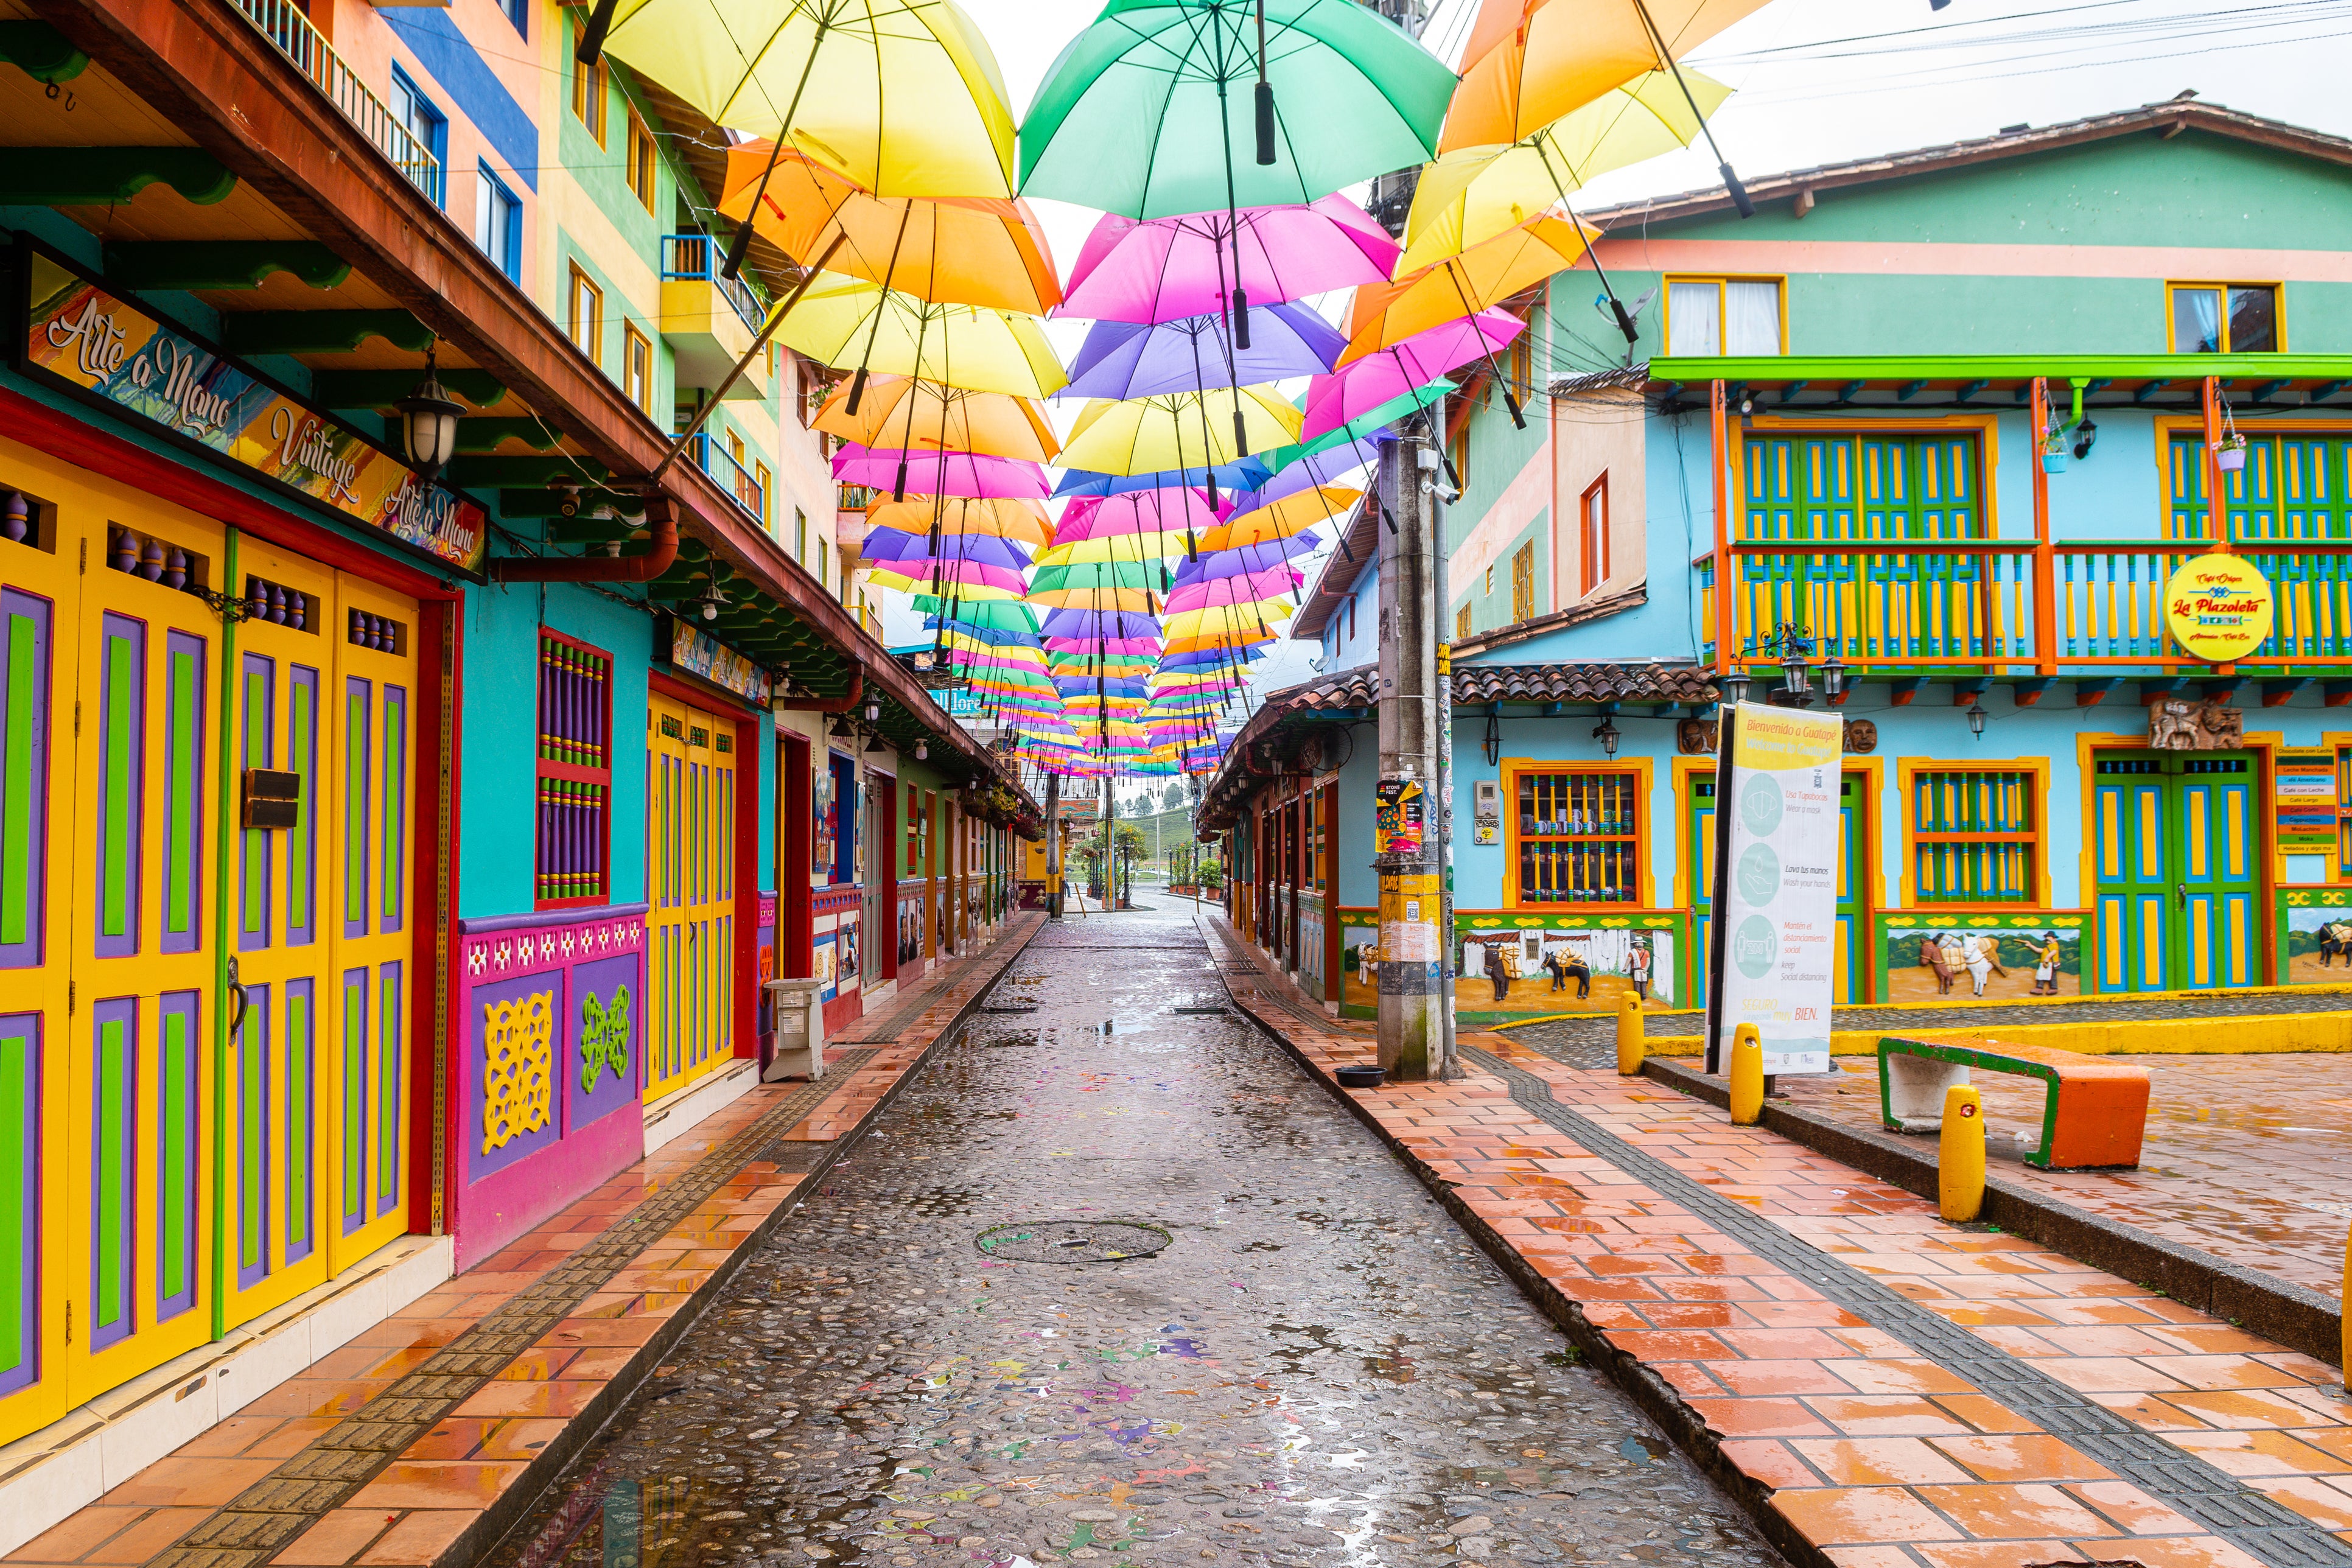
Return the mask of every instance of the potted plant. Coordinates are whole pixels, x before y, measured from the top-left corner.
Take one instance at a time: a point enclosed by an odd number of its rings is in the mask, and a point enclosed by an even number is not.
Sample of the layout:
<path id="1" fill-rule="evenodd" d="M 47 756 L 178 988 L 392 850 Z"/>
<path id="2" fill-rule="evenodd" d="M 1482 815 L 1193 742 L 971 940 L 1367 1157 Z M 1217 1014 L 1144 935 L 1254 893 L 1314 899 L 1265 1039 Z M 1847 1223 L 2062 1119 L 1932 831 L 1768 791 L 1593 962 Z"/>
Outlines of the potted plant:
<path id="1" fill-rule="evenodd" d="M 2063 430 L 2052 430 L 2046 434 L 2041 455 L 2042 465 L 2045 473 L 2060 473 L 2065 470 L 2068 459 L 2068 449 Z"/>
<path id="2" fill-rule="evenodd" d="M 2247 438 L 2232 429 L 2220 437 L 2214 444 L 2217 468 L 2223 473 L 2242 472 L 2246 463 Z"/>

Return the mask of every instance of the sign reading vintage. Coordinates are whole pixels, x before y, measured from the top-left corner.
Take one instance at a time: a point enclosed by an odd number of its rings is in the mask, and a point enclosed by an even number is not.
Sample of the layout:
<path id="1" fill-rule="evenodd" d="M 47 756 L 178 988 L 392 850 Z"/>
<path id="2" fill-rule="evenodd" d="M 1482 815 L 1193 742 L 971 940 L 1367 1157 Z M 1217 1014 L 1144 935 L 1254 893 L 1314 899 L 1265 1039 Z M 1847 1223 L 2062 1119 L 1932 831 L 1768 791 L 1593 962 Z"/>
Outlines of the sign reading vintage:
<path id="1" fill-rule="evenodd" d="M 1709 989 L 1709 1071 L 1727 1060 L 1737 1026 L 1757 1026 L 1767 1074 L 1828 1072 L 1839 847 L 1842 721 L 1836 714 L 1744 703 L 1725 710 L 1725 750 L 1717 768 L 1717 858 Z"/>
<path id="2" fill-rule="evenodd" d="M 447 568 L 478 576 L 487 551 L 487 516 L 478 503 L 421 482 L 408 465 L 365 436 L 298 402 L 237 363 L 112 294 L 41 251 L 28 249 L 24 367 L 155 424 L 171 433 L 425 554 Z"/>
<path id="3" fill-rule="evenodd" d="M 2184 562 L 2171 575 L 2166 588 L 2167 624 L 2173 639 L 2189 658 L 2218 666 L 2244 658 L 2269 638 L 2274 617 L 2273 590 L 2265 577 L 2242 557 L 2208 553 Z"/>

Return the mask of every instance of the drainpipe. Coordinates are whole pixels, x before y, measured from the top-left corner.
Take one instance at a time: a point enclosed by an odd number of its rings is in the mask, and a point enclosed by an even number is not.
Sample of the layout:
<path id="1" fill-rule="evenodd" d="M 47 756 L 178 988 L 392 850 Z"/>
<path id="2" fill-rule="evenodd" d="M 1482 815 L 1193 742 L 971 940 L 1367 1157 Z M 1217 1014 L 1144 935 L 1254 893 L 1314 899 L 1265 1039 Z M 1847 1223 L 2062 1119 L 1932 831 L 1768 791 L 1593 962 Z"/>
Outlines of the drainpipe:
<path id="1" fill-rule="evenodd" d="M 668 497 L 657 496 L 646 499 L 646 515 L 652 532 L 649 550 L 645 555 L 631 557 L 593 555 L 579 557 L 507 557 L 492 560 L 488 566 L 489 579 L 494 583 L 551 582 L 587 583 L 645 583 L 663 574 L 675 561 L 679 545 L 675 504 Z"/>
<path id="2" fill-rule="evenodd" d="M 850 687 L 843 697 L 832 700 L 806 697 L 779 700 L 772 705 L 775 710 L 791 711 L 811 711 L 827 714 L 838 714 L 847 712 L 857 707 L 862 700 L 864 688 L 864 672 L 862 668 L 854 672 Z"/>

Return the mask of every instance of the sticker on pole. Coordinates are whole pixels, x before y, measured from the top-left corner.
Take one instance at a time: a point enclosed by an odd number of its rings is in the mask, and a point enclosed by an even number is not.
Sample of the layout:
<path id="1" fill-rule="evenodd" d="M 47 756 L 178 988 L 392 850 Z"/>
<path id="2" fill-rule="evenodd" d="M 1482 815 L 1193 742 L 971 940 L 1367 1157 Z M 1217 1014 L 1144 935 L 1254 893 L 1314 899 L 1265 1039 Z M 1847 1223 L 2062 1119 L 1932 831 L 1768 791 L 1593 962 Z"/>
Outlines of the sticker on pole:
<path id="1" fill-rule="evenodd" d="M 1717 912 L 1710 966 L 1710 1068 L 1743 1022 L 1757 1025 L 1767 1074 L 1827 1072 L 1835 936 L 1843 722 L 1835 713 L 1745 704 L 1732 708 L 1718 766 L 1717 859 L 1714 900 Z"/>
<path id="2" fill-rule="evenodd" d="M 1416 781 L 1403 778 L 1381 779 L 1376 789 L 1375 848 L 1378 855 L 1419 855 L 1423 845 L 1426 802 L 1423 790 Z"/>

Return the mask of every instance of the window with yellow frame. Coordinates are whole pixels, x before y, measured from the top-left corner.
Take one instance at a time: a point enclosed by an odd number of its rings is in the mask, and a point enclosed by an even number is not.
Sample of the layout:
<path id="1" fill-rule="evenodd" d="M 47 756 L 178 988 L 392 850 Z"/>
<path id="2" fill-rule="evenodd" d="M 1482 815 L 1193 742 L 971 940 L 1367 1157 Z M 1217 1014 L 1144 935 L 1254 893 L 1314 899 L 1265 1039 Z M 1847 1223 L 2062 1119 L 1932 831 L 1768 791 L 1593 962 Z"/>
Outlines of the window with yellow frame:
<path id="1" fill-rule="evenodd" d="M 1905 809 L 1910 864 L 1910 901 L 1916 907 L 2000 904 L 2032 905 L 2039 900 L 2043 855 L 2042 776 L 2039 769 L 2014 765 L 1948 766 L 1924 765 L 1908 774 Z"/>
<path id="2" fill-rule="evenodd" d="M 2279 287 L 2275 282 L 2244 283 L 2192 281 L 2167 283 L 2168 352 L 2178 353 L 2240 353 L 2282 352 L 2286 347 Z"/>
<path id="3" fill-rule="evenodd" d="M 1676 357 L 1776 356 L 1787 353 L 1785 279 L 1774 277 L 1669 277 L 1664 280 L 1666 353 Z"/>
<path id="4" fill-rule="evenodd" d="M 1591 903 L 1639 904 L 1643 869 L 1643 794 L 1639 769 L 1620 765 L 1540 764 L 1510 768 L 1507 787 L 1511 795 L 1512 851 L 1517 863 L 1517 899 L 1521 907 Z"/>

